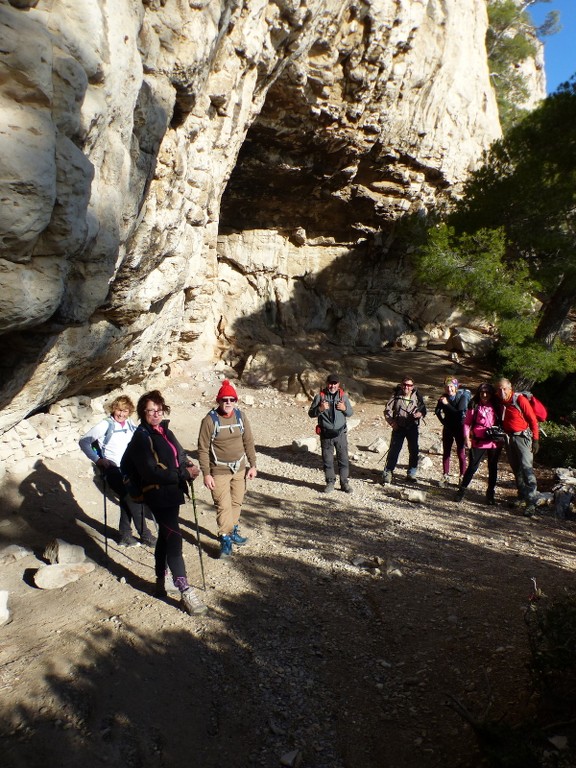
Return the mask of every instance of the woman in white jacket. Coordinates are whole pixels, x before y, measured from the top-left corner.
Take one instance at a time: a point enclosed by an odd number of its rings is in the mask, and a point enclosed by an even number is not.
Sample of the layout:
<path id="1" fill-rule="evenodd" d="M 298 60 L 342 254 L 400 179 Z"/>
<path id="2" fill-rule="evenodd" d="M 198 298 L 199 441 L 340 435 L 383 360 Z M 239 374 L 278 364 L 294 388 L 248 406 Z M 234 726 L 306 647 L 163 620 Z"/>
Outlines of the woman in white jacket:
<path id="1" fill-rule="evenodd" d="M 142 503 L 133 501 L 129 496 L 120 471 L 120 461 L 137 427 L 130 417 L 134 410 L 134 405 L 129 397 L 121 395 L 110 404 L 110 415 L 96 424 L 79 441 L 79 446 L 85 454 L 100 470 L 105 482 L 118 497 L 120 509 L 119 532 L 119 546 L 135 546 L 138 542 L 132 533 L 132 521 L 142 543 L 148 546 L 154 546 L 156 538 L 147 527 Z"/>
<path id="2" fill-rule="evenodd" d="M 484 456 L 487 456 L 488 472 L 488 484 L 486 492 L 486 504 L 495 505 L 495 489 L 497 481 L 498 462 L 504 444 L 502 440 L 496 440 L 486 431 L 500 425 L 494 386 L 488 383 L 481 383 L 465 415 L 464 426 L 465 447 L 469 449 L 468 465 L 460 487 L 456 495 L 456 500 L 461 501 Z"/>

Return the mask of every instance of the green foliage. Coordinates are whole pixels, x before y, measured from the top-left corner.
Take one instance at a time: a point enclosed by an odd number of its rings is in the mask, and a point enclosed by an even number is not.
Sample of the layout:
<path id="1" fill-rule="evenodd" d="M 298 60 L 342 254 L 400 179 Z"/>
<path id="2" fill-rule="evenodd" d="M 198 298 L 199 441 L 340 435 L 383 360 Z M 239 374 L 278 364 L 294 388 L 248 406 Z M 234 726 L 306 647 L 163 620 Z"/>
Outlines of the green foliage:
<path id="1" fill-rule="evenodd" d="M 576 371 L 576 351 L 558 340 L 551 346 L 534 338 L 538 317 L 533 307 L 533 296 L 539 288 L 530 277 L 526 261 L 509 259 L 504 229 L 481 229 L 472 234 L 465 233 L 458 235 L 452 227 L 442 224 L 429 229 L 427 242 L 417 252 L 415 259 L 417 277 L 422 284 L 435 287 L 452 293 L 460 304 L 479 313 L 497 327 L 499 339 L 496 355 L 498 367 L 511 379 L 529 381 L 544 381 L 557 372 Z"/>
<path id="2" fill-rule="evenodd" d="M 481 229 L 473 234 L 456 235 L 453 228 L 443 224 L 429 230 L 427 243 L 420 249 L 416 257 L 417 275 L 422 282 L 445 288 L 454 293 L 463 304 L 480 312 L 493 322 L 502 317 L 516 317 L 530 312 L 530 293 L 534 286 L 528 275 L 527 267 L 521 262 L 511 266 L 505 263 L 506 246 L 504 230 Z"/>
<path id="3" fill-rule="evenodd" d="M 534 324 L 534 318 L 528 321 L 504 320 L 500 325 L 500 342 L 498 346 L 497 353 L 502 368 L 510 378 L 528 381 L 544 381 L 556 373 L 568 373 L 576 370 L 576 350 L 557 340 L 552 347 L 548 347 L 545 343 L 534 339 L 529 330 L 530 326 Z"/>
<path id="4" fill-rule="evenodd" d="M 508 248 L 507 257 L 527 265 L 533 278 L 539 285 L 538 296 L 543 302 L 535 332 L 535 343 L 519 351 L 503 345 L 501 351 L 505 365 L 518 371 L 523 358 L 534 365 L 534 371 L 559 370 L 574 371 L 574 357 L 556 340 L 562 324 L 576 301 L 576 82 L 566 84 L 492 146 L 482 167 L 472 174 L 464 189 L 464 197 L 449 220 L 458 232 L 480 230 L 487 227 L 503 227 L 506 233 Z M 511 334 L 510 327 L 503 335 L 518 338 L 519 330 Z M 549 364 L 542 358 L 550 354 Z"/>
<path id="5" fill-rule="evenodd" d="M 576 467 L 576 427 L 572 424 L 559 424 L 552 421 L 547 421 L 544 428 L 546 435 L 540 442 L 540 449 L 538 453 L 538 463 L 550 467 L 564 467 L 569 466 Z"/>
<path id="6" fill-rule="evenodd" d="M 535 29 L 529 15 L 525 10 L 526 4 L 520 6 L 513 0 L 492 0 L 488 5 L 489 26 L 487 31 L 486 42 L 491 79 L 495 89 L 501 123 L 505 129 L 516 123 L 525 112 L 522 107 L 529 97 L 528 82 L 517 65 L 536 54 Z"/>
<path id="7" fill-rule="evenodd" d="M 572 83 L 565 86 L 549 97 L 501 140 L 494 142 L 486 156 L 483 165 L 472 174 L 464 189 L 464 196 L 453 221 L 457 226 L 468 231 L 483 227 L 504 226 L 509 239 L 517 245 L 525 258 L 532 256 L 533 264 L 541 263 L 533 256 L 542 254 L 548 265 L 553 258 L 557 263 L 574 254 L 576 242 L 576 84 Z"/>

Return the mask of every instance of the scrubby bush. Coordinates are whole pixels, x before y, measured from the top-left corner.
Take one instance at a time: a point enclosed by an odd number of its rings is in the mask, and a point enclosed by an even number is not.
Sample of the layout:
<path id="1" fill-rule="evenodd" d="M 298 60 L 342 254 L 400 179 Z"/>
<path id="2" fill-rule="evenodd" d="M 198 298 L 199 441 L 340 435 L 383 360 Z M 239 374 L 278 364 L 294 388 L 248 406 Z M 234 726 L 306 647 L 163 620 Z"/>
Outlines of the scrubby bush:
<path id="1" fill-rule="evenodd" d="M 559 424 L 552 422 L 546 422 L 543 426 L 546 435 L 541 437 L 540 444 L 540 449 L 538 455 L 538 462 L 546 466 L 555 467 L 576 467 L 576 427 L 572 424 Z"/>

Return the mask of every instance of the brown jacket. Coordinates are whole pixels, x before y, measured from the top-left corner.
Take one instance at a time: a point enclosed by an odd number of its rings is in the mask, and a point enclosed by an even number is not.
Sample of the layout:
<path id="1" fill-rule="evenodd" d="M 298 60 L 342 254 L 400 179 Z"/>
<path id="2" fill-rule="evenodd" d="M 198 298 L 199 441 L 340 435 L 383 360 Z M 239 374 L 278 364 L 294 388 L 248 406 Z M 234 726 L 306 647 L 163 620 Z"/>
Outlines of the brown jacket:
<path id="1" fill-rule="evenodd" d="M 205 416 L 200 425 L 198 441 L 198 453 L 200 468 L 203 476 L 229 473 L 234 470 L 229 465 L 237 462 L 237 468 L 256 467 L 256 453 L 251 428 L 245 413 L 241 412 L 241 416 L 244 432 L 240 427 L 234 411 L 228 419 L 217 413 L 220 426 L 214 438 L 215 424 L 210 413 Z"/>

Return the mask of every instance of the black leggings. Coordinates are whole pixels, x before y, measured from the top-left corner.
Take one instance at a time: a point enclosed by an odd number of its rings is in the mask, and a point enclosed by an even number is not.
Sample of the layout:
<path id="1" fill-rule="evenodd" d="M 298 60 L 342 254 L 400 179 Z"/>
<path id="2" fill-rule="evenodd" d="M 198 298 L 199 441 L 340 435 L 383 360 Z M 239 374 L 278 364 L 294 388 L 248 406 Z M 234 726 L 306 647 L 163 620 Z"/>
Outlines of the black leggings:
<path id="1" fill-rule="evenodd" d="M 471 448 L 469 452 L 469 458 L 468 465 L 461 484 L 461 488 L 467 488 L 471 481 L 485 455 L 487 456 L 488 470 L 488 479 L 487 494 L 493 494 L 497 481 L 498 463 L 502 449 L 501 445 L 495 448 Z"/>
<path id="2" fill-rule="evenodd" d="M 117 495 L 120 509 L 119 528 L 120 535 L 126 535 L 131 534 L 131 523 L 133 522 L 136 528 L 137 533 L 141 536 L 147 531 L 143 511 L 143 504 L 134 501 L 131 506 L 129 502 L 130 498 L 123 480 L 120 469 L 116 466 L 112 465 L 103 470 L 106 482 L 111 490 Z"/>
<path id="3" fill-rule="evenodd" d="M 180 504 L 169 507 L 152 507 L 151 510 L 156 520 L 158 527 L 158 537 L 155 549 L 155 573 L 157 578 L 164 578 L 167 565 L 170 570 L 173 578 L 186 578 L 186 573 L 184 561 L 182 554 L 182 535 L 179 525 L 179 516 Z"/>

